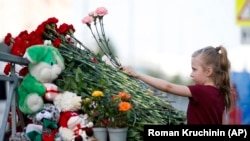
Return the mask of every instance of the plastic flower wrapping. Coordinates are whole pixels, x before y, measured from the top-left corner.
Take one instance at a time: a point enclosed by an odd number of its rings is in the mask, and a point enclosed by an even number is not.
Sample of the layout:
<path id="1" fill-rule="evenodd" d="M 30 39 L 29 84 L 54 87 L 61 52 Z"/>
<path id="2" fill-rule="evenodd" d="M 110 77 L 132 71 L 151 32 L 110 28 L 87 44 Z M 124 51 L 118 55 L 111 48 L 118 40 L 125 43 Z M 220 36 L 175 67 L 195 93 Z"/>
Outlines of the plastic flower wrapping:
<path id="1" fill-rule="evenodd" d="M 93 92 L 97 91 L 101 91 L 103 94 L 111 96 L 118 95 L 113 98 L 118 100 L 119 93 L 124 92 L 130 94 L 132 98 L 130 100 L 128 105 L 125 100 L 122 107 L 130 109 L 126 116 L 127 117 L 126 124 L 129 128 L 127 140 L 136 141 L 142 141 L 143 124 L 183 124 L 186 120 L 183 112 L 176 109 L 168 102 L 152 94 L 149 86 L 137 79 L 129 76 L 118 68 L 121 65 L 117 56 L 113 52 L 109 44 L 109 40 L 105 33 L 104 26 L 104 18 L 108 13 L 107 9 L 103 7 L 99 7 L 94 11 L 89 13 L 82 21 L 84 26 L 89 28 L 97 45 L 100 49 L 101 53 L 96 53 L 79 41 L 74 35 L 75 30 L 73 25 L 65 23 L 58 25 L 58 19 L 54 17 L 49 18 L 43 22 L 33 31 L 29 32 L 25 30 L 15 37 L 12 37 L 11 33 L 6 34 L 5 41 L 6 45 L 11 46 L 11 54 L 22 57 L 26 49 L 32 45 L 41 44 L 51 44 L 60 51 L 65 61 L 65 69 L 54 83 L 62 90 L 68 90 L 74 92 L 83 97 L 91 97 Z M 121 117 L 111 117 L 116 113 L 111 113 L 106 115 L 109 119 L 110 125 L 112 120 L 115 127 L 115 119 L 124 117 L 124 115 L 116 114 Z M 18 72 L 20 76 L 25 76 L 27 73 L 27 66 L 23 66 L 23 68 Z M 10 67 L 8 63 L 5 67 L 4 72 L 7 76 L 9 73 Z M 119 100 L 113 102 L 115 106 L 122 101 L 119 97 Z M 106 61 L 102 58 L 107 58 L 109 62 Z M 114 112 L 118 112 L 111 106 Z M 84 111 L 84 105 L 82 110 Z"/>

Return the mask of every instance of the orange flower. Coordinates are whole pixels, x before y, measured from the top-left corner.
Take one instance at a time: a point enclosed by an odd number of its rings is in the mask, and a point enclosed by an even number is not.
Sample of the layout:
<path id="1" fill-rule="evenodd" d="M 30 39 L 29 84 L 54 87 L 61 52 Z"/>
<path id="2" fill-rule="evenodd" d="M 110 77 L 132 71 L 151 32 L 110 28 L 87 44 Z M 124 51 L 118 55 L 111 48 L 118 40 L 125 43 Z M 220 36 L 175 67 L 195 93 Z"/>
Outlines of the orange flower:
<path id="1" fill-rule="evenodd" d="M 119 99 L 119 96 L 117 95 L 112 95 L 111 99 L 113 100 L 111 101 L 115 101 Z"/>
<path id="2" fill-rule="evenodd" d="M 130 110 L 132 107 L 130 103 L 128 102 L 120 102 L 119 105 L 119 111 L 125 112 Z"/>
<path id="3" fill-rule="evenodd" d="M 109 119 L 108 127 L 114 127 L 112 128 L 123 127 L 128 127 L 130 124 L 130 118 L 132 106 L 131 95 L 128 93 L 124 91 L 121 91 L 117 94 L 111 95 L 109 105 L 108 111 Z"/>
<path id="4" fill-rule="evenodd" d="M 131 95 L 123 91 L 119 92 L 119 95 L 122 100 L 126 100 L 131 99 Z"/>

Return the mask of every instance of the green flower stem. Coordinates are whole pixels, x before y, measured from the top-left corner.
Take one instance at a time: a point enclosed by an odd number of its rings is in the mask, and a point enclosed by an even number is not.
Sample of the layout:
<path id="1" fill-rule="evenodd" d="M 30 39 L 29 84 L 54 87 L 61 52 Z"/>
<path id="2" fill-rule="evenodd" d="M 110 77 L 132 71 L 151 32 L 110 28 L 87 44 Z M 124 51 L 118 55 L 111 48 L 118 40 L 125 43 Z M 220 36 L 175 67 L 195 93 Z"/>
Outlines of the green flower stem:
<path id="1" fill-rule="evenodd" d="M 95 23 L 95 28 L 98 36 L 98 39 L 97 38 L 92 29 L 90 25 L 89 28 L 90 29 L 91 33 L 94 38 L 98 46 L 105 55 L 108 56 L 109 54 L 107 54 L 106 50 L 103 48 L 103 45 L 101 45 L 103 43 L 101 42 L 101 44 L 100 44 L 101 39 L 99 35 L 98 30 Z M 98 40 L 99 39 L 99 40 Z"/>
<path id="2" fill-rule="evenodd" d="M 105 46 L 107 51 L 110 56 L 110 60 L 111 60 L 113 64 L 115 64 L 116 67 L 120 67 L 121 66 L 120 62 L 116 59 L 116 55 L 115 57 L 114 55 L 110 49 L 109 47 L 109 43 L 107 38 L 106 37 L 104 28 L 103 19 L 104 18 L 100 19 L 100 22 L 99 22 L 102 35 L 105 45 L 103 46 Z"/>
<path id="3" fill-rule="evenodd" d="M 121 66 L 120 62 L 116 60 L 118 59 L 116 58 L 110 48 L 109 44 L 109 40 L 106 37 L 104 29 L 103 20 L 103 16 L 96 18 L 94 21 L 95 31 L 97 35 L 97 37 L 91 27 L 91 25 L 87 25 L 89 28 L 91 32 L 91 33 L 95 40 L 98 46 L 101 50 L 105 56 L 107 56 L 111 63 L 117 68 Z M 97 20 L 98 18 L 99 23 L 100 24 L 97 24 Z M 99 28 L 98 26 L 99 25 Z M 102 31 L 99 31 L 100 30 Z"/>

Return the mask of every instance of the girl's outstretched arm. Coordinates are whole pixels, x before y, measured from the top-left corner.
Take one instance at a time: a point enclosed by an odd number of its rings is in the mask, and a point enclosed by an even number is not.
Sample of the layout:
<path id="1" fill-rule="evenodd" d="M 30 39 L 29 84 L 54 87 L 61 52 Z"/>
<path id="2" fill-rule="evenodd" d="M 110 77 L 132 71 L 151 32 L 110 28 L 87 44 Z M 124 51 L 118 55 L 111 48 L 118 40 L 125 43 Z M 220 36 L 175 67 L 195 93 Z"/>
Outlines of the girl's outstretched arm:
<path id="1" fill-rule="evenodd" d="M 124 71 L 129 75 L 139 79 L 157 89 L 162 91 L 177 95 L 181 96 L 190 97 L 192 96 L 190 91 L 188 87 L 184 85 L 175 84 L 162 79 L 157 78 L 147 75 L 138 73 L 131 68 L 133 67 L 127 66 L 123 66 L 119 68 Z"/>

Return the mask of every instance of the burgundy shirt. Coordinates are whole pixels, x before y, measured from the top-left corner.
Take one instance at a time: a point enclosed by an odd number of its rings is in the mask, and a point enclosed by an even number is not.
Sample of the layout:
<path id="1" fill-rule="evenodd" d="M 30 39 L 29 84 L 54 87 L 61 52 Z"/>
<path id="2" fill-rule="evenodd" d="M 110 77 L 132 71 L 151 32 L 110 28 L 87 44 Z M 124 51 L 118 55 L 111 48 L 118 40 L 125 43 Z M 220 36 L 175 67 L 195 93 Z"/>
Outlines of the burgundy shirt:
<path id="1" fill-rule="evenodd" d="M 198 85 L 191 85 L 187 87 L 191 90 L 192 97 L 189 98 L 189 102 L 187 112 L 187 123 L 188 125 L 193 124 L 222 124 L 222 118 L 225 107 L 224 97 L 223 96 L 219 90 L 215 87 L 207 85 L 200 85 L 196 84 Z"/>

